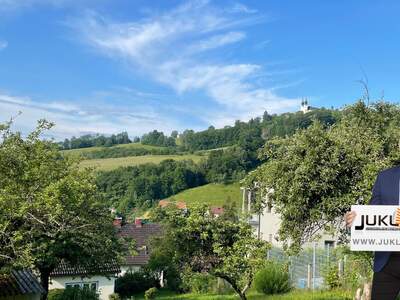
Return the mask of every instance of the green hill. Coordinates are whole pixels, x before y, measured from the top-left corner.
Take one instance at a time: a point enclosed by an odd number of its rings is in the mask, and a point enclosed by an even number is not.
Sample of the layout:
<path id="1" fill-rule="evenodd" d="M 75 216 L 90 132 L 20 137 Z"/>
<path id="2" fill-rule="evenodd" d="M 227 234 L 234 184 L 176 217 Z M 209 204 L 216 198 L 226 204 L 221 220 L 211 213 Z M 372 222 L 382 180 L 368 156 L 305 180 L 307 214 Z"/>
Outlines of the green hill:
<path id="1" fill-rule="evenodd" d="M 206 203 L 213 206 L 222 206 L 229 196 L 236 204 L 239 209 L 242 203 L 242 199 L 240 187 L 240 183 L 226 184 L 228 185 L 211 183 L 206 185 L 189 189 L 181 192 L 175 195 L 168 198 L 170 200 L 180 201 L 184 201 L 188 206 L 196 204 Z"/>
<path id="2" fill-rule="evenodd" d="M 107 171 L 115 169 L 121 167 L 133 166 L 148 163 L 155 163 L 157 164 L 164 160 L 168 159 L 179 160 L 192 160 L 196 163 L 200 161 L 204 156 L 194 155 L 188 154 L 186 155 L 152 155 L 136 156 L 113 158 L 97 159 L 83 160 L 80 164 L 81 167 L 94 167 L 100 171 Z"/>
<path id="3" fill-rule="evenodd" d="M 92 147 L 82 148 L 67 150 L 62 150 L 61 152 L 67 155 L 72 155 L 77 156 L 84 155 L 90 152 L 94 152 L 99 151 L 106 149 L 124 148 L 133 149 L 145 149 L 147 150 L 162 149 L 163 147 L 147 145 L 144 145 L 140 143 L 131 143 L 127 144 L 123 144 L 117 145 L 110 147 Z"/>

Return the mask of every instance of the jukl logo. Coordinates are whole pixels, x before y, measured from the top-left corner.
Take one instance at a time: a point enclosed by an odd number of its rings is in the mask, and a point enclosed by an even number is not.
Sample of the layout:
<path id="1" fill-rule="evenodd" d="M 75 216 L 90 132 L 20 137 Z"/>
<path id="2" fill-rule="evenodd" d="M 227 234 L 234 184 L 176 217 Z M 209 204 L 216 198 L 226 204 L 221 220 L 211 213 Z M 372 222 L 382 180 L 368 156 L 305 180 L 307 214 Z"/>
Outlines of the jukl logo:
<path id="1" fill-rule="evenodd" d="M 393 215 L 361 215 L 361 221 L 360 225 L 355 225 L 355 230 L 362 230 L 367 226 L 400 226 L 400 208 L 397 208 L 395 213 L 393 217 Z"/>

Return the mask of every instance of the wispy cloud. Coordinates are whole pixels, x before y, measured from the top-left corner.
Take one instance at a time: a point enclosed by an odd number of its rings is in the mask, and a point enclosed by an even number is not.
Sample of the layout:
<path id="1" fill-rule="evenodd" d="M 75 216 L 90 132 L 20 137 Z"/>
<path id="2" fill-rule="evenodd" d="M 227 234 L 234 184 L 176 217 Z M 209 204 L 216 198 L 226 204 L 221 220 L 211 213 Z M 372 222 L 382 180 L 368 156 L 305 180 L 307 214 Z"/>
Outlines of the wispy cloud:
<path id="1" fill-rule="evenodd" d="M 134 109 L 127 106 L 115 105 L 113 103 L 115 99 L 121 97 L 121 93 L 117 93 L 113 91 L 92 94 L 94 105 L 84 105 L 74 104 L 69 101 L 43 101 L 33 100 L 29 97 L 17 96 L 4 93 L 0 93 L 0 122 L 6 121 L 19 112 L 23 112 L 16 120 L 17 128 L 25 134 L 31 130 L 38 119 L 45 118 L 50 121 L 54 121 L 56 126 L 49 135 L 59 140 L 63 138 L 90 133 L 95 133 L 112 134 L 117 132 L 126 131 L 131 135 L 141 135 L 146 132 L 156 129 L 162 129 L 169 133 L 175 129 L 182 129 L 178 123 L 171 119 L 166 118 L 150 105 L 142 104 L 135 105 Z M 97 104 L 101 101 L 107 102 L 100 106 Z M 125 98 L 130 97 L 125 94 Z"/>
<path id="2" fill-rule="evenodd" d="M 244 13 L 253 14 L 259 12 L 255 9 L 252 9 L 243 4 L 239 3 L 237 3 L 233 5 L 233 7 L 229 10 L 232 12 Z"/>
<path id="3" fill-rule="evenodd" d="M 30 7 L 34 5 L 41 4 L 57 4 L 57 2 L 64 2 L 64 0 L 56 1 L 58 0 L 0 0 L 0 12 L 3 11 L 14 11 L 18 9 L 22 9 Z"/>
<path id="4" fill-rule="evenodd" d="M 8 47 L 8 42 L 3 40 L 0 40 L 0 50 L 2 50 Z"/>
<path id="5" fill-rule="evenodd" d="M 5 13 L 13 13 L 23 11 L 27 9 L 31 9 L 43 6 L 51 6 L 56 8 L 75 7 L 79 7 L 83 9 L 84 5 L 92 4 L 94 5 L 99 2 L 103 2 L 103 0 L 82 0 L 76 1 L 78 0 L 0 0 L 0 13 L 4 14 Z"/>
<path id="6" fill-rule="evenodd" d="M 201 40 L 196 42 L 193 42 L 188 48 L 189 52 L 200 52 L 209 50 L 221 47 L 226 45 L 231 44 L 238 42 L 246 37 L 246 34 L 243 32 L 229 32 L 225 34 L 211 36 L 210 38 Z"/>
<path id="7" fill-rule="evenodd" d="M 210 50 L 217 49 L 223 50 L 246 39 L 245 27 L 261 22 L 266 22 L 268 18 L 241 4 L 236 4 L 229 8 L 219 8 L 205 1 L 191 1 L 159 15 L 132 22 L 119 22 L 112 20 L 93 12 L 86 13 L 84 17 L 70 21 L 69 25 L 79 32 L 84 42 L 106 55 L 126 62 L 132 66 L 132 70 L 141 72 L 155 81 L 167 85 L 180 94 L 192 91 L 201 92 L 210 97 L 219 108 L 214 111 L 208 110 L 202 115 L 208 123 L 231 122 L 238 118 L 245 119 L 259 115 L 265 110 L 272 112 L 279 112 L 295 108 L 298 104 L 298 99 L 290 99 L 277 95 L 275 89 L 257 84 L 253 79 L 265 71 L 261 65 L 255 64 L 230 62 L 223 55 L 209 56 Z M 220 111 L 225 111 L 222 117 Z"/>

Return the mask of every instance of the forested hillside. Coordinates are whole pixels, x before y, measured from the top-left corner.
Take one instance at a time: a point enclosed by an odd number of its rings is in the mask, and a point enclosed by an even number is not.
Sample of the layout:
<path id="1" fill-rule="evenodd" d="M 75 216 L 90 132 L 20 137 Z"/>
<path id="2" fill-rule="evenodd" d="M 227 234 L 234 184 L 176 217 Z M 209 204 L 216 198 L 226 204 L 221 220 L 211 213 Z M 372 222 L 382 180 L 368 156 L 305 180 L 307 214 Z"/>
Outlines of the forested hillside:
<path id="1" fill-rule="evenodd" d="M 306 128 L 311 124 L 313 119 L 318 119 L 325 126 L 329 126 L 335 123 L 341 116 L 338 110 L 317 109 L 305 114 L 301 112 L 269 115 L 266 111 L 262 118 L 254 118 L 247 122 L 236 121 L 235 125 L 217 129 L 211 126 L 207 130 L 196 132 L 192 130 L 186 130 L 180 134 L 176 130 L 169 136 L 156 130 L 143 135 L 140 139 L 135 138 L 133 144 L 125 133 L 102 139 L 102 135 L 86 136 L 71 139 L 68 146 L 75 149 L 62 151 L 66 155 L 77 155 L 83 158 L 82 167 L 95 167 L 98 171 L 97 184 L 103 193 L 104 201 L 113 206 L 122 214 L 131 214 L 134 209 L 151 207 L 158 200 L 170 197 L 183 191 L 206 184 L 218 184 L 213 187 L 213 193 L 223 194 L 223 185 L 238 182 L 249 172 L 262 164 L 257 151 L 271 138 L 289 136 L 293 134 L 297 129 Z M 98 145 L 94 147 L 77 149 L 76 145 L 91 145 Z M 108 147 L 112 142 L 117 145 Z M 204 188 L 204 193 L 211 190 Z M 223 199 L 217 199 L 218 204 Z"/>
<path id="2" fill-rule="evenodd" d="M 108 137 L 99 134 L 93 135 L 86 135 L 76 138 L 66 139 L 63 143 L 59 143 L 62 149 L 71 149 L 84 148 L 98 146 L 103 146 L 107 147 L 120 144 L 135 143 L 141 142 L 142 145 L 149 145 L 163 147 L 176 147 L 181 151 L 190 151 L 212 149 L 235 145 L 244 139 L 251 137 L 265 140 L 275 136 L 281 137 L 293 134 L 297 128 L 305 128 L 309 126 L 313 119 L 318 119 L 324 124 L 330 125 L 336 122 L 340 116 L 339 111 L 321 108 L 309 112 L 305 114 L 299 111 L 294 113 L 275 114 L 271 115 L 265 112 L 262 118 L 258 117 L 246 122 L 236 121 L 234 126 L 225 126 L 224 128 L 216 129 L 211 125 L 207 130 L 197 132 L 187 129 L 180 134 L 174 130 L 169 137 L 162 132 L 155 130 L 145 134 L 141 138 L 135 137 L 131 140 L 126 132 L 124 132 Z"/>
<path id="3" fill-rule="evenodd" d="M 297 128 L 305 128 L 309 126 L 314 118 L 320 120 L 322 123 L 330 125 L 336 122 L 339 116 L 338 112 L 334 110 L 318 109 L 305 114 L 301 112 L 291 113 L 286 113 L 279 115 L 274 114 L 270 116 L 266 111 L 262 118 L 255 118 L 247 122 L 236 121 L 234 126 L 226 126 L 221 129 L 215 129 L 212 125 L 208 130 L 197 132 L 190 130 L 184 131 L 179 137 L 179 142 L 185 149 L 192 150 L 210 149 L 228 146 L 238 144 L 247 145 L 249 138 L 253 140 L 255 146 L 270 138 L 276 136 L 282 137 L 286 135 L 290 135 L 294 133 Z"/>
<path id="4" fill-rule="evenodd" d="M 202 185 L 206 182 L 204 176 L 203 172 L 200 171 L 200 167 L 192 161 L 183 161 L 165 160 L 158 164 L 151 164 L 151 163 L 133 167 L 119 168 L 115 170 L 106 172 L 100 172 L 97 177 L 97 185 L 103 193 L 108 204 L 117 208 L 120 213 L 129 214 L 133 208 L 145 206 L 150 207 L 154 201 L 165 198 L 178 193 L 186 189 Z"/>

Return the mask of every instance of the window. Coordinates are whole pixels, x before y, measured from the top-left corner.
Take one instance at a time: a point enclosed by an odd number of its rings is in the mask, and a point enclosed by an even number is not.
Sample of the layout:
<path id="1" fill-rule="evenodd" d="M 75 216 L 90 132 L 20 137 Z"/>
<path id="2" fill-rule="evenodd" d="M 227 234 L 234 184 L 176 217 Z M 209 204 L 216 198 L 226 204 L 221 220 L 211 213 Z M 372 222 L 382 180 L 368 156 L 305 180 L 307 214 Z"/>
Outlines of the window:
<path id="1" fill-rule="evenodd" d="M 269 234 L 269 242 L 272 243 L 273 241 L 273 235 L 271 234 Z"/>
<path id="2" fill-rule="evenodd" d="M 329 240 L 325 240 L 324 242 L 325 250 L 329 250 L 333 248 L 334 248 L 334 243 L 336 242 Z"/>
<path id="3" fill-rule="evenodd" d="M 98 282 L 78 282 L 74 283 L 66 283 L 65 286 L 67 288 L 76 287 L 90 289 L 96 291 L 97 291 L 98 287 Z"/>
<path id="4" fill-rule="evenodd" d="M 272 207 L 272 206 L 271 202 L 267 202 L 267 204 L 266 209 L 267 213 L 271 213 Z"/>

